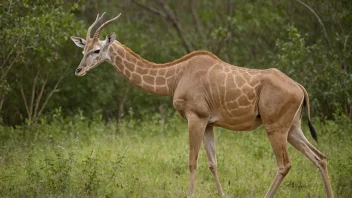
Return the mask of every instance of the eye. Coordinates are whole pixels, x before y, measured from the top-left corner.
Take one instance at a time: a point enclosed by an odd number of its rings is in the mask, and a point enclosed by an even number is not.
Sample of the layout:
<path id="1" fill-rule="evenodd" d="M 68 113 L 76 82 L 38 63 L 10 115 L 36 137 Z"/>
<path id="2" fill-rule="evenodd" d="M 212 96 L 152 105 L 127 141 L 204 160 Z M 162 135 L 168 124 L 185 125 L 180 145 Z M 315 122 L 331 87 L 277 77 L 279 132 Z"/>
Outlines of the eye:
<path id="1" fill-rule="evenodd" d="M 99 50 L 96 50 L 93 52 L 97 54 L 100 53 L 100 50 L 98 49 Z"/>

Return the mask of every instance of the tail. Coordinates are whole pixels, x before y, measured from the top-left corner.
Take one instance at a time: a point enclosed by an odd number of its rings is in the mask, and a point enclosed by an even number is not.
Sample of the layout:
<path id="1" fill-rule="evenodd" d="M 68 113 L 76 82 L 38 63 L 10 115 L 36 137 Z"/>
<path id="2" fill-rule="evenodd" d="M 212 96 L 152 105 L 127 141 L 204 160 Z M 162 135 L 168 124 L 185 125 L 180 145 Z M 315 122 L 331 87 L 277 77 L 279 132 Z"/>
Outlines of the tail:
<path id="1" fill-rule="evenodd" d="M 298 84 L 304 93 L 304 101 L 303 103 L 306 107 L 308 119 L 308 125 L 312 136 L 315 141 L 318 142 L 317 135 L 317 134 L 311 122 L 310 115 L 310 108 L 309 97 L 307 92 L 303 86 L 298 83 Z"/>

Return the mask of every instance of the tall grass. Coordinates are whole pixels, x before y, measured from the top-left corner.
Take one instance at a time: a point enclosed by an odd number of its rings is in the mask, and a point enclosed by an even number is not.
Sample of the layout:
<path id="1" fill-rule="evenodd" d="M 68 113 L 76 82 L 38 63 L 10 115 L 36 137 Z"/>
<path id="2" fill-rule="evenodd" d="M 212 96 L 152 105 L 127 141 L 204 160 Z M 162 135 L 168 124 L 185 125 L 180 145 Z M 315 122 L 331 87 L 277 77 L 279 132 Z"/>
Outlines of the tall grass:
<path id="1" fill-rule="evenodd" d="M 80 114 L 70 118 L 62 118 L 59 112 L 48 118 L 42 118 L 39 125 L 11 127 L 0 126 L 0 197 L 183 197 L 187 195 L 189 178 L 188 167 L 188 138 L 186 122 L 175 116 L 164 123 L 157 115 L 144 121 L 132 119 L 127 120 L 118 125 L 113 122 L 104 123 L 99 116 L 90 120 Z M 263 197 L 270 185 L 276 173 L 276 164 L 274 156 L 264 130 L 261 127 L 251 132 L 234 132 L 216 128 L 217 154 L 220 179 L 228 197 Z M 349 197 L 352 193 L 352 122 L 343 116 L 337 116 L 337 122 L 328 121 L 324 123 L 317 120 L 313 121 L 318 132 L 320 144 L 314 144 L 328 157 L 328 168 L 334 192 L 337 197 Z M 319 171 L 309 160 L 291 146 L 288 147 L 292 166 L 291 170 L 279 188 L 276 197 L 326 197 Z M 202 148 L 199 158 L 197 173 L 195 197 L 218 197 L 212 175 L 207 167 L 206 156 Z M 308 138 L 312 141 L 307 128 L 303 128 Z"/>

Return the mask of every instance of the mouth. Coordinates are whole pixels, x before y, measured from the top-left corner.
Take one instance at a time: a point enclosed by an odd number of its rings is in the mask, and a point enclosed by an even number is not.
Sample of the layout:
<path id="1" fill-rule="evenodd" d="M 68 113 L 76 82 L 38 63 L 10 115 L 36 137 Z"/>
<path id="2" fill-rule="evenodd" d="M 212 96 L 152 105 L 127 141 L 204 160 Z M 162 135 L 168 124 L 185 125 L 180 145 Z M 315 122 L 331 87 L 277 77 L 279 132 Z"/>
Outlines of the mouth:
<path id="1" fill-rule="evenodd" d="M 86 72 L 79 72 L 81 73 L 77 73 L 74 75 L 78 76 L 82 76 L 86 75 Z"/>

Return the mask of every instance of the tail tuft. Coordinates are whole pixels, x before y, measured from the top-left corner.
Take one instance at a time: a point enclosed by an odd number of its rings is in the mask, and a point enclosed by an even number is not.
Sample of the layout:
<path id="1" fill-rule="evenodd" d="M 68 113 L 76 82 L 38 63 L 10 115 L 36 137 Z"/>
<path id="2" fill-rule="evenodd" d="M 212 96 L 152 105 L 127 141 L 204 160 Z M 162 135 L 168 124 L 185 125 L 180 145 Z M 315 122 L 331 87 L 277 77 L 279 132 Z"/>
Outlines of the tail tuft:
<path id="1" fill-rule="evenodd" d="M 314 140 L 318 143 L 317 134 L 310 120 L 308 120 L 308 125 L 312 136 Z"/>

